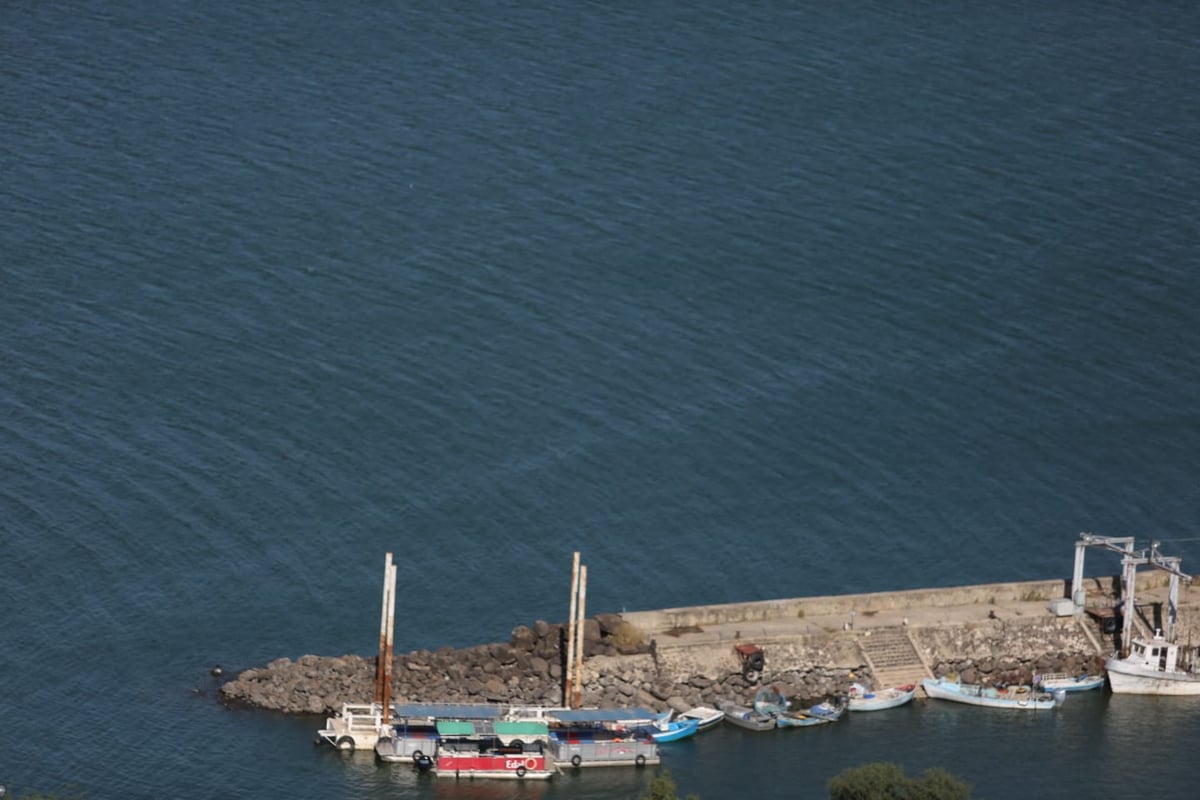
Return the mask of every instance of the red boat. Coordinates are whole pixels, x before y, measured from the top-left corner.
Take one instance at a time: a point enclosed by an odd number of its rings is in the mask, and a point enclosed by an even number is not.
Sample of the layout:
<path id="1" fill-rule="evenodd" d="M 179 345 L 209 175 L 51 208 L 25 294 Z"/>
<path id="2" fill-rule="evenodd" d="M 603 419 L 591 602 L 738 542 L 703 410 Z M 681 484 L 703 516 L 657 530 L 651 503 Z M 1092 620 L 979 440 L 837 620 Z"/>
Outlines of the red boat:
<path id="1" fill-rule="evenodd" d="M 486 730 L 485 726 L 469 722 L 454 722 L 438 721 L 437 726 L 440 739 L 433 768 L 439 777 L 465 778 L 486 778 L 542 780 L 551 778 L 557 770 L 553 755 L 546 746 L 548 734 L 545 723 L 495 723 L 492 730 Z"/>

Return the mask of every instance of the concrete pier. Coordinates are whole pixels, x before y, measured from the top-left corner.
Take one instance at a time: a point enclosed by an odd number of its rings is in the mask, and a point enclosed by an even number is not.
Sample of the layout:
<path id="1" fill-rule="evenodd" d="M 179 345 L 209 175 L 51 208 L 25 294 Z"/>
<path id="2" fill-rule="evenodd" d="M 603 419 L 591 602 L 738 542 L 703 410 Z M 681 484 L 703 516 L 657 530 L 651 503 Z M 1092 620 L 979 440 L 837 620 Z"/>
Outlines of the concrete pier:
<path id="1" fill-rule="evenodd" d="M 1090 670 L 1117 645 L 1104 623 L 1119 599 L 1116 576 L 1085 579 L 1085 606 L 1079 610 L 1068 598 L 1071 580 L 1051 580 L 773 600 L 597 615 L 583 625 L 582 705 L 599 707 L 711 705 L 722 699 L 749 700 L 761 682 L 778 683 L 793 698 L 816 698 L 846 689 L 852 680 L 865 680 L 879 687 L 914 682 L 925 676 L 950 672 L 997 681 L 1027 682 L 1033 673 Z M 484 702 L 556 705 L 561 697 L 566 651 L 565 626 L 541 621 L 514 629 L 509 642 L 462 649 L 423 650 L 397 656 L 392 696 L 398 701 Z M 374 660 L 359 656 L 325 657 L 305 655 L 295 661 L 280 658 L 261 669 L 246 670 L 220 688 L 225 701 L 294 713 L 327 713 L 369 699 Z M 1166 573 L 1148 572 L 1137 575 L 1135 631 L 1148 635 L 1162 623 L 1168 593 Z M 1187 588 L 1180 593 L 1178 637 L 1200 640 L 1200 609 Z M 748 644 L 763 648 L 766 662 L 751 676 L 735 647 Z"/>

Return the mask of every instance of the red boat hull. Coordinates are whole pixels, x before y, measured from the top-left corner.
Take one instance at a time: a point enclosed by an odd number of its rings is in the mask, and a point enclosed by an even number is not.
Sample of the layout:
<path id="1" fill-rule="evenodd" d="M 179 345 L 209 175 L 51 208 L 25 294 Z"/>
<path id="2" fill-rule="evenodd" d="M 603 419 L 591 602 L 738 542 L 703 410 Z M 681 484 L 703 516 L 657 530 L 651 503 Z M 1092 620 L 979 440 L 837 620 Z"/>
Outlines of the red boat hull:
<path id="1" fill-rule="evenodd" d="M 434 768 L 439 777 L 454 777 L 465 778 L 478 777 L 520 779 L 547 779 L 555 772 L 552 759 L 543 754 L 530 753 L 522 754 L 475 754 L 444 752 L 437 756 Z"/>

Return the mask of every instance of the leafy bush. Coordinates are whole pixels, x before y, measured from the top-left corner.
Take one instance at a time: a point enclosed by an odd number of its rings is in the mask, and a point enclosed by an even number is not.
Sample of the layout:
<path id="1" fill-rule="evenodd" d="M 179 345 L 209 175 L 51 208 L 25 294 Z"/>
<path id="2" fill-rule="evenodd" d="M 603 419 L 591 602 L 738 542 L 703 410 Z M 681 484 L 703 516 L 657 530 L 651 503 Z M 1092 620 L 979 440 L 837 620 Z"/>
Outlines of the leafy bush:
<path id="1" fill-rule="evenodd" d="M 830 800 L 970 800 L 971 788 L 969 784 L 941 769 L 929 769 L 919 778 L 908 778 L 900 765 L 888 762 L 876 762 L 845 770 L 828 782 Z"/>
<path id="2" fill-rule="evenodd" d="M 645 793 L 638 800 L 679 800 L 677 793 L 677 784 L 667 769 L 662 769 L 651 781 Z M 698 796 L 689 794 L 687 800 L 699 800 Z"/>

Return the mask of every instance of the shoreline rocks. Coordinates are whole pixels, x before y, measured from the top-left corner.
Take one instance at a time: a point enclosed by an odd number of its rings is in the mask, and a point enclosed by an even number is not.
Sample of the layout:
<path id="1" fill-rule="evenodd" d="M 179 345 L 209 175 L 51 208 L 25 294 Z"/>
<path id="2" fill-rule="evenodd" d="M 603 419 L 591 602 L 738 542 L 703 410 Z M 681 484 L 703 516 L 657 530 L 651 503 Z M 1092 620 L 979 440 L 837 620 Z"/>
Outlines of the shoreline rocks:
<path id="1" fill-rule="evenodd" d="M 603 708 L 645 706 L 658 711 L 719 703 L 725 699 L 748 702 L 762 683 L 746 681 L 728 644 L 659 647 L 619 615 L 609 613 L 585 620 L 583 705 Z M 396 702 L 447 702 L 561 706 L 566 656 L 565 625 L 540 621 L 515 628 L 509 641 L 456 649 L 419 650 L 393 657 L 392 697 Z M 940 627 L 912 633 L 935 674 L 959 673 L 967 683 L 984 678 L 994 682 L 1027 683 L 1035 672 L 1077 672 L 1095 669 L 1098 656 L 1083 636 L 1065 636 L 1061 624 L 959 628 Z M 374 694 L 376 657 L 304 655 L 296 659 L 279 658 L 260 668 L 245 670 L 220 686 L 219 696 L 223 703 L 294 714 L 327 715 L 339 712 L 343 704 L 369 702 Z M 851 682 L 872 677 L 849 633 L 803 638 L 773 645 L 762 679 L 798 702 L 808 703 L 847 691 Z"/>

